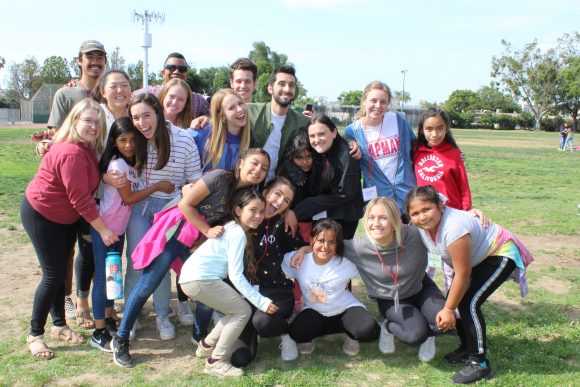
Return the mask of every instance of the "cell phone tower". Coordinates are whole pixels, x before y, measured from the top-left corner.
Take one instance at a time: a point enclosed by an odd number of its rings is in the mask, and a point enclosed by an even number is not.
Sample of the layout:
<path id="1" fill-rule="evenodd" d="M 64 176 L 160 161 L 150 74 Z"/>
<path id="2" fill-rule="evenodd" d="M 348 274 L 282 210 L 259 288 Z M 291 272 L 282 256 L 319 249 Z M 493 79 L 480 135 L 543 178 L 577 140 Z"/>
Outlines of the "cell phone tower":
<path id="1" fill-rule="evenodd" d="M 131 21 L 141 23 L 143 27 L 143 33 L 141 42 L 140 46 L 144 48 L 143 75 L 143 88 L 148 87 L 148 50 L 152 45 L 152 35 L 149 31 L 148 26 L 149 22 L 155 21 L 163 24 L 165 20 L 165 14 L 161 12 L 155 12 L 146 10 L 142 13 L 138 13 L 137 11 L 133 10 L 131 13 Z"/>

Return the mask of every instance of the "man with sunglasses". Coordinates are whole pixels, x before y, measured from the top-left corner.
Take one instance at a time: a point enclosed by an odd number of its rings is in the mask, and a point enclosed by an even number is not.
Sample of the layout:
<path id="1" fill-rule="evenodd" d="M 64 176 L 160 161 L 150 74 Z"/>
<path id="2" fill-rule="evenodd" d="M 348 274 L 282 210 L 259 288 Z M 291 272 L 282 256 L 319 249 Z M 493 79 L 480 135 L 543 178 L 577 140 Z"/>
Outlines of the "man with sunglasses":
<path id="1" fill-rule="evenodd" d="M 147 92 L 158 96 L 164 84 L 174 78 L 178 78 L 186 81 L 188 77 L 188 67 L 187 62 L 183 55 L 174 51 L 173 53 L 169 54 L 165 61 L 163 70 L 162 70 L 161 74 L 164 80 L 162 85 L 150 86 L 134 91 L 133 95 L 136 96 Z M 200 94 L 192 91 L 192 98 L 193 118 L 194 118 L 204 115 L 209 115 L 209 105 L 206 99 Z"/>

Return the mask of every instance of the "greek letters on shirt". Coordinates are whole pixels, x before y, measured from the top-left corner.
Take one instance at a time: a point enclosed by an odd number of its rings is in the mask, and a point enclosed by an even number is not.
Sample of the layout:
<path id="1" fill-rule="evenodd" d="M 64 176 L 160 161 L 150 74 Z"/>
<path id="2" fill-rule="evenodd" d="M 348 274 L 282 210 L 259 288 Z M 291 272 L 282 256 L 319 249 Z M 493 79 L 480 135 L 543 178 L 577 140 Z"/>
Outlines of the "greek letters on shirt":
<path id="1" fill-rule="evenodd" d="M 400 136 L 394 136 L 392 137 L 381 137 L 375 140 L 368 140 L 368 153 L 376 160 L 378 160 L 390 157 L 395 156 L 400 152 Z"/>
<path id="2" fill-rule="evenodd" d="M 273 244 L 276 242 L 276 239 L 275 235 L 272 235 L 264 234 L 260 240 L 260 246 L 264 245 Z"/>
<path id="3" fill-rule="evenodd" d="M 433 154 L 431 154 L 424 157 L 419 161 L 417 165 L 419 166 L 418 173 L 422 180 L 429 182 L 434 182 L 442 178 L 444 174 L 444 167 L 443 163 L 440 158 Z"/>

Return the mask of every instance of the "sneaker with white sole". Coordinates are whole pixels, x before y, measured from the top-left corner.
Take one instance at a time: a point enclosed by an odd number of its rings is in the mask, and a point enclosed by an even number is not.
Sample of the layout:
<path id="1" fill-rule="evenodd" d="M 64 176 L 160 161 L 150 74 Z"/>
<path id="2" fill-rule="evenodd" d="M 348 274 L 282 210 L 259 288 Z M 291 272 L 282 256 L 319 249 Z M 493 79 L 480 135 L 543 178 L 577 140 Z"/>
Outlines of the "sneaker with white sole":
<path id="1" fill-rule="evenodd" d="M 122 367 L 128 368 L 133 367 L 133 362 L 129 350 L 129 340 L 115 336 L 111 342 L 111 347 L 113 350 L 113 355 L 114 363 Z"/>
<path id="2" fill-rule="evenodd" d="M 381 324 L 381 328 L 379 342 L 379 349 L 381 353 L 386 354 L 391 354 L 395 352 L 394 335 L 388 331 L 386 326 L 387 324 L 387 320 L 383 320 L 385 321 Z"/>
<path id="3" fill-rule="evenodd" d="M 285 334 L 281 336 L 282 341 L 280 345 L 281 353 L 281 359 L 285 361 L 292 361 L 298 358 L 298 350 L 296 342 L 290 338 L 289 334 Z"/>
<path id="4" fill-rule="evenodd" d="M 159 333 L 161 340 L 170 340 L 174 339 L 176 334 L 174 325 L 170 322 L 169 317 L 160 317 L 156 317 L 156 322 L 157 330 Z"/>
<path id="5" fill-rule="evenodd" d="M 195 317 L 191 308 L 191 303 L 187 300 L 186 301 L 182 301 L 178 303 L 178 308 L 177 306 L 178 313 L 178 317 L 180 324 L 186 326 L 190 326 L 194 325 L 195 321 Z"/>
<path id="6" fill-rule="evenodd" d="M 481 361 L 468 360 L 465 366 L 458 372 L 453 375 L 451 379 L 453 383 L 458 384 L 470 384 L 479 381 L 479 380 L 492 378 L 493 376 L 490 365 L 489 360 L 485 359 L 487 360 Z"/>
<path id="7" fill-rule="evenodd" d="M 357 356 L 360 351 L 360 346 L 358 340 L 356 340 L 351 338 L 347 335 L 345 335 L 345 338 L 343 348 L 343 352 L 348 355 L 351 356 Z"/>
<path id="8" fill-rule="evenodd" d="M 129 335 L 129 339 L 130 341 L 134 341 L 136 338 L 136 331 L 141 328 L 141 324 L 139 323 L 138 319 L 136 319 L 133 326 L 130 331 Z"/>
<path id="9" fill-rule="evenodd" d="M 195 353 L 196 357 L 203 358 L 207 358 L 211 356 L 213 351 L 215 347 L 213 346 L 208 346 L 203 339 L 201 340 L 200 340 Z"/>
<path id="10" fill-rule="evenodd" d="M 314 352 L 315 346 L 313 341 L 310 342 L 300 343 L 297 344 L 297 345 L 299 353 L 303 355 L 308 355 Z"/>
<path id="11" fill-rule="evenodd" d="M 240 377 L 244 375 L 244 371 L 242 369 L 235 367 L 230 363 L 226 361 L 222 360 L 215 360 L 211 364 L 209 358 L 205 360 L 204 373 L 211 375 L 223 377 Z"/>
<path id="12" fill-rule="evenodd" d="M 111 345 L 112 337 L 108 330 L 104 329 L 100 330 L 95 330 L 93 333 L 89 344 L 93 347 L 105 352 L 113 352 Z"/>
<path id="13" fill-rule="evenodd" d="M 418 359 L 424 362 L 428 362 L 434 359 L 436 353 L 435 338 L 436 337 L 432 336 L 430 337 L 429 337 L 421 344 L 418 353 Z"/>

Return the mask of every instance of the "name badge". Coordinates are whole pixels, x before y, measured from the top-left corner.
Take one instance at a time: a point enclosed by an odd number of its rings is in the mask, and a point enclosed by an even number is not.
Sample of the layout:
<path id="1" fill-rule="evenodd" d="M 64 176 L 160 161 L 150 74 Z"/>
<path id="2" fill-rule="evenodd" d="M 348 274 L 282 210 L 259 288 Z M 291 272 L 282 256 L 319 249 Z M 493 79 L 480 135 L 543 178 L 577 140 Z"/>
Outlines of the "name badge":
<path id="1" fill-rule="evenodd" d="M 312 218 L 312 220 L 315 221 L 320 219 L 324 219 L 328 217 L 326 211 L 324 211 L 317 214 L 315 214 Z"/>
<path id="2" fill-rule="evenodd" d="M 371 186 L 373 187 L 364 188 L 362 189 L 363 199 L 365 201 L 369 201 L 377 197 L 378 195 L 376 186 Z"/>
<path id="3" fill-rule="evenodd" d="M 309 299 L 311 303 L 319 303 L 323 304 L 327 303 L 327 294 L 326 290 L 319 290 L 311 289 L 309 293 Z"/>
<path id="4" fill-rule="evenodd" d="M 429 253 L 428 254 L 428 266 L 436 268 L 441 266 L 441 256 L 437 254 Z"/>
<path id="5" fill-rule="evenodd" d="M 395 313 L 397 313 L 399 308 L 399 293 L 397 289 L 395 292 L 394 301 Z"/>

